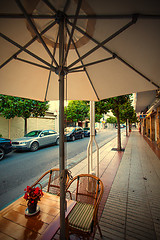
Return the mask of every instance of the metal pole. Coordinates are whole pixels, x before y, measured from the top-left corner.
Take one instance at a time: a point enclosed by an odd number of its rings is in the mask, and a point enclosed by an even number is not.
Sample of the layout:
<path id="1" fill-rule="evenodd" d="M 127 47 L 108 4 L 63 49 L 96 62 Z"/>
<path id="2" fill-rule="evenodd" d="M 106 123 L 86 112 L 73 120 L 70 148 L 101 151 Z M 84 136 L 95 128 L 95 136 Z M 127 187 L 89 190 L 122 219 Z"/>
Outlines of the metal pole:
<path id="1" fill-rule="evenodd" d="M 65 193 L 65 180 L 66 176 L 65 171 L 65 160 L 64 141 L 64 73 L 63 69 L 64 53 L 64 19 L 62 16 L 59 23 L 59 156 L 60 176 L 60 238 L 61 240 L 65 240 L 65 230 L 66 232 L 65 223 L 65 212 L 66 208 Z"/>
<path id="2" fill-rule="evenodd" d="M 93 156 L 92 149 L 93 141 L 95 142 L 97 153 L 97 177 L 99 177 L 99 148 L 97 143 L 95 139 L 95 103 L 94 101 L 90 101 L 90 139 L 87 149 L 88 166 L 88 173 L 92 173 L 89 171 L 93 171 L 93 159 L 92 154 Z"/>

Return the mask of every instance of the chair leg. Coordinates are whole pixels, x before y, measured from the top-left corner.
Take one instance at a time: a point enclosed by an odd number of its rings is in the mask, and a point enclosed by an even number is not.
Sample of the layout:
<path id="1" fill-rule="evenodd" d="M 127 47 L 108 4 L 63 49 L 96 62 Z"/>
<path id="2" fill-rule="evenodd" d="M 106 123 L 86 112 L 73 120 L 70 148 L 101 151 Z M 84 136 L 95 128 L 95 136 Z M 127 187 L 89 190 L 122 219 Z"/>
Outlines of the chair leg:
<path id="1" fill-rule="evenodd" d="M 101 238 L 102 238 L 102 233 L 98 222 L 97 225 Z"/>

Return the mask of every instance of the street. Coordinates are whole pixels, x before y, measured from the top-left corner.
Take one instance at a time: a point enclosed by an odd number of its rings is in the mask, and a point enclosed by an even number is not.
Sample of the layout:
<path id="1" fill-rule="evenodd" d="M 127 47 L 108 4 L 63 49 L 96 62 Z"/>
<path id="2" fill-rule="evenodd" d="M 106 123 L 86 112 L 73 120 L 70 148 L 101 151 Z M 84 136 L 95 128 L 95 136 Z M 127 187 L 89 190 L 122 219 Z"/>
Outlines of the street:
<path id="1" fill-rule="evenodd" d="M 31 185 L 36 180 L 46 171 L 51 168 L 59 167 L 58 163 L 59 153 L 59 146 L 55 145 L 56 146 L 51 146 L 42 148 L 35 152 L 13 152 L 7 155 L 0 163 L 0 210 L 5 206 L 13 201 L 24 193 L 24 189 L 27 185 Z M 89 139 L 87 136 L 86 138 L 74 141 L 75 142 L 69 142 L 65 143 L 66 155 L 66 168 L 70 168 L 69 169 L 87 156 L 87 148 Z M 99 146 L 100 147 L 114 138 L 117 134 L 117 129 L 108 130 L 110 129 L 106 129 L 99 132 L 96 136 L 96 140 Z M 94 145 L 93 149 L 94 151 L 95 147 Z"/>

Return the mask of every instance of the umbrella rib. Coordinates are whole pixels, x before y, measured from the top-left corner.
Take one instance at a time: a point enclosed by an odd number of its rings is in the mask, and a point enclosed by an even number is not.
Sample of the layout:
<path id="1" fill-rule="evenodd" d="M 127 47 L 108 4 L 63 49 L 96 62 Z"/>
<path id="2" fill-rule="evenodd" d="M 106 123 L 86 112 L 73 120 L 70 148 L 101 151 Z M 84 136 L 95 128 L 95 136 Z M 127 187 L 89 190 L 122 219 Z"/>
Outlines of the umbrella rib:
<path id="1" fill-rule="evenodd" d="M 38 60 L 42 62 L 50 67 L 51 67 L 49 63 L 47 62 L 43 59 L 33 53 L 26 49 L 25 49 L 20 45 L 3 34 L 1 32 L 0 35 L 1 37 L 9 42 L 23 51 L 27 53 Z M 55 71 L 57 69 L 54 67 L 52 67 Z M 0 66 L 1 69 L 3 67 L 1 66 Z"/>
<path id="2" fill-rule="evenodd" d="M 17 4 L 21 10 L 24 14 L 24 15 L 26 18 L 29 24 L 32 28 L 34 32 L 37 36 L 41 42 L 43 46 L 51 58 L 51 60 L 52 58 L 54 62 L 57 67 L 58 67 L 58 63 L 57 62 L 53 57 L 50 51 L 45 42 L 39 33 L 36 27 L 33 23 L 31 19 L 27 13 L 25 9 L 21 3 L 20 0 L 15 0 Z"/>
<path id="3" fill-rule="evenodd" d="M 26 19 L 24 15 L 25 14 L 20 14 L 8 13 L 10 14 L 6 13 L 0 13 L 0 20 L 1 18 L 16 19 Z M 28 14 L 29 17 L 33 19 L 56 19 L 56 15 L 48 15 L 42 14 L 36 15 Z"/>
<path id="4" fill-rule="evenodd" d="M 70 0 L 67 0 L 63 11 L 65 14 L 70 4 Z"/>
<path id="5" fill-rule="evenodd" d="M 99 42 L 95 39 L 92 37 L 87 33 L 77 26 L 76 27 L 75 26 L 76 30 L 80 32 L 80 33 L 84 35 L 92 41 L 98 45 L 101 43 Z M 102 48 L 111 54 L 113 54 L 113 52 L 108 49 L 104 46 L 102 46 Z M 68 22 L 70 26 L 71 25 L 72 27 L 72 24 L 69 20 Z"/>
<path id="6" fill-rule="evenodd" d="M 31 45 L 38 37 L 36 36 L 33 38 L 19 50 L 8 59 L 0 66 L 0 69 L 3 67 L 12 60 L 18 55 L 25 49 Z M 48 27 L 46 27 L 40 34 L 42 35 L 46 32 L 56 24 L 56 22 L 51 23 Z"/>
<path id="7" fill-rule="evenodd" d="M 135 24 L 137 19 L 135 16 L 135 18 L 133 17 L 132 21 L 131 21 L 127 24 L 121 28 L 113 34 L 103 41 L 98 44 L 97 45 L 97 46 L 93 48 L 89 51 L 74 62 L 67 67 L 70 68 L 76 64 L 81 60 L 87 57 L 98 49 L 102 47 L 105 44 L 116 37 L 124 31 L 130 27 L 134 24 Z"/>
<path id="8" fill-rule="evenodd" d="M 45 95 L 44 101 L 45 99 L 45 102 L 47 97 L 49 85 L 51 76 L 51 71 L 52 73 L 51 68 L 49 74 L 47 84 Z M 56 49 L 58 41 L 59 31 L 58 32 L 55 45 L 54 47 L 53 56 L 55 56 Z M 52 59 L 51 65 L 53 65 L 53 61 Z"/>
<path id="9" fill-rule="evenodd" d="M 18 60 L 32 65 L 42 68 L 46 69 L 51 71 L 52 67 L 52 65 L 50 68 L 42 65 L 40 64 L 35 63 L 21 58 L 17 57 L 15 57 L 15 60 Z M 53 67 L 53 72 L 55 70 Z"/>
<path id="10" fill-rule="evenodd" d="M 159 88 L 159 86 L 147 77 L 144 75 L 139 71 L 133 67 L 128 63 L 124 60 L 109 49 L 107 47 L 103 46 L 102 47 L 103 49 L 109 53 L 115 56 L 115 57 L 126 65 L 137 73 L 145 79 L 151 83 L 158 88 Z M 95 39 L 85 32 L 80 28 L 77 26 L 76 25 L 76 30 L 77 30 L 81 33 L 85 35 L 87 37 L 92 41 L 97 44 L 99 44 L 99 42 Z M 71 25 L 73 24 L 69 21 L 67 22 Z"/>
<path id="11" fill-rule="evenodd" d="M 128 63 L 120 57 L 119 56 L 115 54 L 115 58 L 116 58 L 120 61 L 122 62 L 137 73 L 138 74 L 141 76 L 156 87 L 159 88 L 160 88 L 160 86 L 159 86 L 154 82 L 142 73 Z"/>
<path id="12" fill-rule="evenodd" d="M 97 91 L 96 91 L 94 86 L 88 73 L 88 72 L 84 66 L 84 70 L 88 78 L 94 92 L 98 100 L 100 100 L 99 96 L 98 95 Z M 74 46 L 76 52 L 79 58 L 80 58 L 80 55 L 74 42 L 73 38 L 72 37 L 72 42 Z M 66 28 L 69 35 L 70 35 L 69 29 L 68 28 L 66 24 Z M 82 59 L 81 61 L 82 67 L 84 65 Z"/>
<path id="13" fill-rule="evenodd" d="M 64 63 L 65 63 L 67 58 L 70 46 L 74 32 L 77 21 L 77 18 L 81 7 L 82 1 L 83 0 L 78 0 L 78 2 L 76 12 L 74 21 L 70 35 L 69 41 L 67 46 L 66 55 L 65 53 Z"/>
<path id="14" fill-rule="evenodd" d="M 104 61 L 113 60 L 115 58 L 114 55 L 113 56 L 109 58 L 105 58 L 97 61 L 91 62 L 87 64 L 82 65 L 84 66 L 80 66 L 73 68 L 72 68 L 68 71 L 70 72 L 74 71 L 83 67 L 87 67 L 93 65 L 104 62 Z"/>
<path id="15" fill-rule="evenodd" d="M 70 73 L 81 72 L 85 72 L 85 70 L 83 69 L 81 70 L 77 70 L 69 72 L 71 71 L 68 72 Z"/>
<path id="16" fill-rule="evenodd" d="M 57 14 L 57 9 L 47 0 L 42 0 L 51 10 Z"/>
<path id="17" fill-rule="evenodd" d="M 132 17 L 133 15 L 134 14 L 129 15 L 125 15 L 125 14 L 123 15 L 80 15 L 76 18 L 81 19 L 114 19 L 128 19 Z M 25 18 L 23 14 L 7 13 L 0 13 L 0 18 L 19 18 L 23 19 Z M 56 15 L 48 15 L 42 14 L 36 15 L 28 14 L 31 18 L 36 19 L 55 19 L 56 17 Z M 144 14 L 138 14 L 138 18 L 141 19 L 160 19 L 160 15 Z M 75 15 L 67 15 L 67 18 L 70 19 L 74 19 L 75 17 Z M 66 9 L 68 6 L 64 8 L 64 14 L 66 11 Z M 53 10 L 56 12 L 57 12 L 57 10 Z M 69 3 L 70 0 L 68 0 Z"/>
<path id="18" fill-rule="evenodd" d="M 117 14 L 109 15 L 96 15 L 92 14 L 94 15 L 80 15 L 79 14 L 78 19 L 125 19 L 132 18 L 133 14 L 119 14 L 115 15 Z M 160 15 L 156 14 L 157 15 L 147 14 L 139 14 L 138 12 L 137 16 L 138 14 L 138 18 L 145 19 L 160 19 Z M 67 18 L 70 19 L 74 19 L 75 17 L 75 15 L 67 15 Z"/>

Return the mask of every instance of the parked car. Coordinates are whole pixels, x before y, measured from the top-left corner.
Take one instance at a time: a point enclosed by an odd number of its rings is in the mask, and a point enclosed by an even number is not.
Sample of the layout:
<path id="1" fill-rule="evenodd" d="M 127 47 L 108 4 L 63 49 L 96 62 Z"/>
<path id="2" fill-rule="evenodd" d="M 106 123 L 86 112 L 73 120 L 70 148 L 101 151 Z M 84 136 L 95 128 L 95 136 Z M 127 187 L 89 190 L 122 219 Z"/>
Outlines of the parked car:
<path id="1" fill-rule="evenodd" d="M 120 124 L 120 128 L 122 128 L 127 127 L 123 124 Z M 116 129 L 118 129 L 118 125 L 116 125 Z"/>
<path id="2" fill-rule="evenodd" d="M 10 139 L 2 138 L 0 138 L 0 159 L 1 161 L 4 157 L 6 153 L 7 154 L 11 152 L 12 150 L 12 144 Z"/>
<path id="3" fill-rule="evenodd" d="M 80 127 L 69 127 L 65 128 L 64 132 L 67 139 L 67 141 L 71 141 L 69 140 L 73 141 L 77 139 L 81 139 L 84 138 L 84 133 L 82 128 Z"/>
<path id="4" fill-rule="evenodd" d="M 12 143 L 13 149 L 20 150 L 29 150 L 33 152 L 34 151 L 38 150 L 39 147 L 55 144 L 59 145 L 59 135 L 56 131 L 52 130 L 34 130 L 36 131 L 32 131 L 26 134 L 24 137 L 13 140 Z"/>
<path id="5" fill-rule="evenodd" d="M 89 127 L 85 127 L 84 129 L 83 127 L 84 135 L 85 137 L 89 137 L 90 135 L 90 128 Z M 95 136 L 97 133 L 96 128 L 95 130 Z"/>

